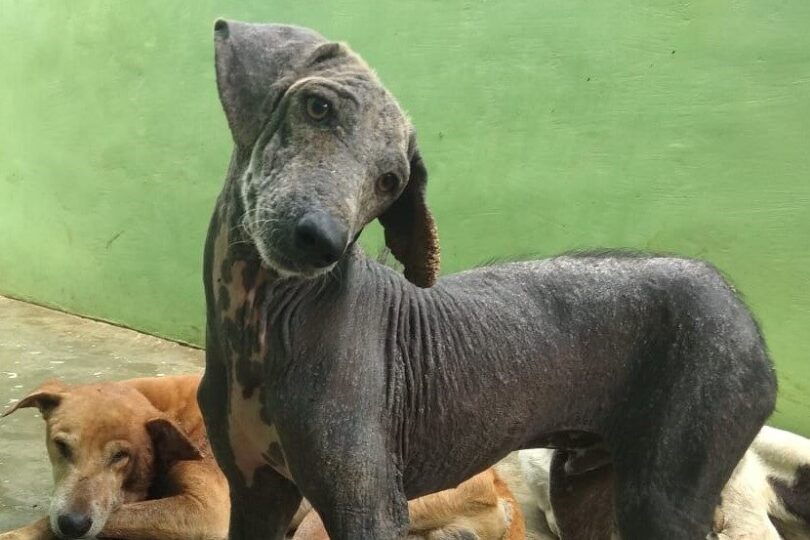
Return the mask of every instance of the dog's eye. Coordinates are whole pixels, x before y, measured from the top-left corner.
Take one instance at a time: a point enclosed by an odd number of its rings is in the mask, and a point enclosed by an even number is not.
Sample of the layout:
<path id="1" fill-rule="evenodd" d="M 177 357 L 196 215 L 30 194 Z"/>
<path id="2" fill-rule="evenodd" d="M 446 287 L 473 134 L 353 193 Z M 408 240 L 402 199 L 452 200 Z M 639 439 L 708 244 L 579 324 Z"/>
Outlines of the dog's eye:
<path id="1" fill-rule="evenodd" d="M 118 450 L 111 458 L 111 463 L 116 464 L 116 463 L 120 463 L 124 461 L 129 458 L 129 454 L 128 452 L 123 450 Z"/>
<path id="2" fill-rule="evenodd" d="M 61 440 L 55 440 L 54 443 L 60 455 L 66 460 L 70 460 L 72 456 L 72 452 L 70 448 L 66 442 L 60 439 Z"/>
<path id="3" fill-rule="evenodd" d="M 386 173 L 379 177 L 377 181 L 377 187 L 378 191 L 384 194 L 390 194 L 396 191 L 399 186 L 400 182 L 399 177 L 394 173 Z"/>
<path id="4" fill-rule="evenodd" d="M 324 99 L 316 96 L 309 96 L 306 101 L 306 112 L 310 118 L 316 121 L 322 121 L 331 113 L 332 107 L 330 103 Z"/>

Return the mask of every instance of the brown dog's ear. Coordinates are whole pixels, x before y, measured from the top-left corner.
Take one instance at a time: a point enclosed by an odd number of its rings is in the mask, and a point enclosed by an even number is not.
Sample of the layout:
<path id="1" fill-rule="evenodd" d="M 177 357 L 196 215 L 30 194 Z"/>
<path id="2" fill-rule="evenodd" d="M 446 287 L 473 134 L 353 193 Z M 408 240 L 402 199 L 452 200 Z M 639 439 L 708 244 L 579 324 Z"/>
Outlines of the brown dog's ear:
<path id="1" fill-rule="evenodd" d="M 60 381 L 55 380 L 45 382 L 18 402 L 8 410 L 2 414 L 3 418 L 22 408 L 37 407 L 46 419 L 54 409 L 58 406 L 62 399 L 66 390 L 66 386 Z"/>
<path id="2" fill-rule="evenodd" d="M 197 460 L 202 459 L 203 455 L 198 447 L 193 443 L 176 423 L 166 417 L 158 417 L 146 421 L 146 428 L 151 438 L 156 458 L 163 464 L 167 466 L 177 461 L 186 460 Z"/>
<path id="3" fill-rule="evenodd" d="M 417 286 L 425 288 L 433 286 L 438 276 L 440 267 L 440 252 L 438 235 L 435 223 L 426 202 L 427 171 L 418 149 L 414 149 L 410 161 L 410 175 L 407 184 L 402 193 L 383 214 L 378 217 L 384 228 L 386 245 L 398 261 L 403 264 L 405 277 Z"/>
<path id="4" fill-rule="evenodd" d="M 254 24 L 218 19 L 214 26 L 216 79 L 220 97 L 235 142 L 238 146 L 249 148 L 254 144 L 270 113 L 264 106 L 274 84 L 292 69 L 304 63 L 317 47 L 325 42 L 324 38 L 312 30 L 293 26 L 270 24 Z"/>

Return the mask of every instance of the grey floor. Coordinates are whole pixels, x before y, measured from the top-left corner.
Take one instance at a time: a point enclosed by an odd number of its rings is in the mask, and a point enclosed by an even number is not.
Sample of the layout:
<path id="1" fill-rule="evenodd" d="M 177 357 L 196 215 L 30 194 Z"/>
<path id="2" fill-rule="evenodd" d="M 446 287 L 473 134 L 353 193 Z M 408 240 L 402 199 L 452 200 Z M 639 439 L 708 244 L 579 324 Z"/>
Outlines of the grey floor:
<path id="1" fill-rule="evenodd" d="M 9 299 L 0 296 L 0 413 L 48 378 L 58 378 L 73 383 L 198 372 L 203 368 L 203 353 L 198 350 L 114 326 L 84 319 Z M 51 486 L 50 470 L 44 444 L 44 424 L 35 409 L 24 409 L 0 420 L 0 532 L 22 525 L 46 514 Z M 498 466 L 523 505 L 531 538 L 540 540 L 548 538 L 545 525 L 517 471 L 515 455 L 511 455 Z"/>

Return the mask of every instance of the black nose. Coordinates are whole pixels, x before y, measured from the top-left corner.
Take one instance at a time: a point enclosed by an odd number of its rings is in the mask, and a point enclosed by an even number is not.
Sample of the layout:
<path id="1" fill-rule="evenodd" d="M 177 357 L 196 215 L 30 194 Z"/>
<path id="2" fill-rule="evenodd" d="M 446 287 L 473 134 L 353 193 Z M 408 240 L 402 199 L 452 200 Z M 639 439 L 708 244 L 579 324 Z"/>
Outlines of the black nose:
<path id="1" fill-rule="evenodd" d="M 299 220 L 295 228 L 295 244 L 308 263 L 318 268 L 328 266 L 336 262 L 342 255 L 346 247 L 348 239 L 348 229 L 326 213 L 314 212 L 305 215 Z"/>
<path id="2" fill-rule="evenodd" d="M 77 539 L 83 537 L 90 529 L 92 525 L 92 520 L 89 516 L 77 513 L 68 513 L 58 516 L 57 522 L 59 529 L 64 537 Z"/>

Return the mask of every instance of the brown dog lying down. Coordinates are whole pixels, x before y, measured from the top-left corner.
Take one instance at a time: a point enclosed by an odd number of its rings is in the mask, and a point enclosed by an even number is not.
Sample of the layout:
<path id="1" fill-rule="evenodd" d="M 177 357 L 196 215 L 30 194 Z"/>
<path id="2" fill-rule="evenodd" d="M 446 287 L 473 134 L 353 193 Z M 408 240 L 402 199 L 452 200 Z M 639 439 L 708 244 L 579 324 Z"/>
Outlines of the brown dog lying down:
<path id="1" fill-rule="evenodd" d="M 717 506 L 710 540 L 810 540 L 810 440 L 788 432 L 765 426 L 759 433 L 737 466 L 722 492 L 721 503 Z M 539 509 L 544 513 L 550 530 L 562 540 L 609 540 L 618 538 L 613 530 L 611 494 L 613 488 L 612 471 L 605 454 L 598 450 L 577 456 L 545 449 L 520 450 L 519 457 L 525 480 L 535 494 Z"/>
<path id="2" fill-rule="evenodd" d="M 53 530 L 61 538 L 89 538 L 101 536 L 125 539 L 214 539 L 227 537 L 229 514 L 228 486 L 212 455 L 196 398 L 200 376 L 180 376 L 72 386 L 57 382 L 45 383 L 15 405 L 6 415 L 25 407 L 38 407 L 46 421 L 48 453 L 52 464 L 55 487 L 48 517 L 8 534 L 9 538 L 32 539 L 54 538 Z"/>
<path id="3" fill-rule="evenodd" d="M 426 496 L 409 502 L 408 506 L 410 523 L 408 540 L 469 540 L 482 539 L 525 540 L 525 527 L 520 507 L 506 484 L 493 469 L 489 469 L 453 489 Z M 317 513 L 313 509 L 306 516 L 294 535 L 293 540 L 329 540 L 328 535 Z"/>
<path id="4" fill-rule="evenodd" d="M 4 416 L 24 407 L 38 407 L 46 422 L 48 451 L 56 484 L 48 517 L 0 536 L 0 540 L 34 540 L 101 537 L 128 540 L 211 540 L 227 538 L 230 507 L 227 482 L 213 459 L 196 397 L 200 376 L 175 376 L 71 386 L 56 381 L 43 384 L 7 411 Z M 516 540 L 524 538 L 523 516 L 509 489 L 493 470 L 487 470 L 455 488 L 410 502 L 413 538 L 429 540 L 453 539 Z M 312 511 L 294 536 L 298 540 L 328 538 L 316 514 Z M 300 523 L 310 508 L 304 503 L 292 525 Z"/>

